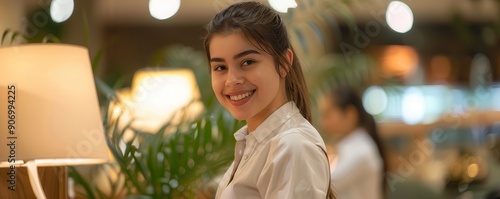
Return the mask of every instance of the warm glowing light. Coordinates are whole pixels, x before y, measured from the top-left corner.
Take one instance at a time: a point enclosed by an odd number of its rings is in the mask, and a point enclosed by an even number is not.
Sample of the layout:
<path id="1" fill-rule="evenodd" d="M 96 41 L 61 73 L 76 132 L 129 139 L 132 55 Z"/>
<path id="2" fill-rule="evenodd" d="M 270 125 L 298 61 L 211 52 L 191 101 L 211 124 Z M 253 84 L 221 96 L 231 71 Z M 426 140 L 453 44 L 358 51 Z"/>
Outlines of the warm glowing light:
<path id="1" fill-rule="evenodd" d="M 159 20 L 163 20 L 171 17 L 176 14 L 179 9 L 181 4 L 180 0 L 150 0 L 149 3 L 149 9 L 151 16 Z"/>
<path id="2" fill-rule="evenodd" d="M 52 0 L 50 7 L 50 15 L 53 21 L 57 23 L 60 23 L 65 21 L 70 18 L 73 12 L 74 8 L 74 4 L 73 0 Z"/>
<path id="3" fill-rule="evenodd" d="M 400 1 L 392 1 L 389 5 L 386 12 L 386 20 L 390 28 L 397 32 L 401 33 L 405 33 L 409 31 L 412 28 L 414 20 L 412 11 L 409 6 L 404 3 Z"/>
<path id="4" fill-rule="evenodd" d="M 417 124 L 423 120 L 425 112 L 425 100 L 422 91 L 418 88 L 414 87 L 410 87 L 404 92 L 402 102 L 402 118 L 405 123 L 411 125 Z"/>
<path id="5" fill-rule="evenodd" d="M 83 47 L 63 44 L 31 44 L 25 45 L 0 48 L 0 88 L 7 90 L 9 84 L 15 84 L 17 94 L 15 105 L 11 109 L 20 107 L 15 112 L 17 122 L 15 128 L 19 132 L 25 132 L 16 135 L 18 140 L 23 140 L 23 144 L 17 147 L 16 162 L 23 160 L 26 162 L 33 161 L 42 166 L 51 165 L 77 165 L 84 160 L 88 160 L 89 164 L 102 163 L 106 162 L 109 158 L 103 132 L 102 122 L 100 118 L 99 108 L 89 56 L 87 49 Z M 8 109 L 7 92 L 2 92 L 0 96 L 1 102 L 0 111 L 6 113 Z M 9 151 L 0 150 L 0 162 L 7 161 Z M 8 121 L 8 114 L 0 114 L 0 121 Z M 0 122 L 0 129 L 8 129 L 7 122 Z M 0 143 L 8 142 L 6 136 L 0 136 Z M 0 165 L 0 167 L 9 165 Z"/>
<path id="6" fill-rule="evenodd" d="M 296 4 L 295 0 L 268 0 L 269 3 L 272 8 L 279 12 L 283 13 L 287 13 L 288 9 L 291 8 L 296 8 L 297 6 L 297 2 Z"/>
<path id="7" fill-rule="evenodd" d="M 409 46 L 399 45 L 392 45 L 385 48 L 381 58 L 380 63 L 382 75 L 389 78 L 393 77 L 404 78 L 412 74 L 416 71 L 416 67 L 418 66 L 418 55 L 417 51 L 413 48 Z"/>
<path id="8" fill-rule="evenodd" d="M 377 86 L 371 86 L 364 92 L 363 97 L 363 105 L 368 113 L 373 114 L 371 115 L 376 115 L 380 114 L 386 109 L 388 100 L 385 91 L 381 88 Z"/>
<path id="9" fill-rule="evenodd" d="M 95 87 L 88 50 L 83 47 L 64 44 L 31 44 L 0 48 L 0 87 L 6 92 L 0 92 L 0 113 L 0 122 L 0 129 L 10 130 L 9 136 L 0 136 L 0 143 L 13 143 L 10 139 L 20 140 L 22 144 L 15 145 L 15 150 L 0 150 L 0 167 L 12 167 L 11 155 L 15 156 L 16 167 L 26 167 L 31 187 L 36 198 L 45 199 L 46 197 L 40 181 L 37 167 L 42 166 L 63 166 L 108 163 L 109 157 Z"/>
<path id="10" fill-rule="evenodd" d="M 200 95 L 194 74 L 190 69 L 174 69 L 172 70 L 143 70 L 139 71 L 134 75 L 130 97 L 129 105 L 133 119 L 132 126 L 138 129 L 150 132 L 156 132 L 164 124 L 169 121 L 174 123 L 178 122 L 183 118 L 190 118 L 195 117 L 202 111 L 203 106 L 199 100 Z"/>
<path id="11" fill-rule="evenodd" d="M 467 168 L 467 173 L 468 177 L 473 178 L 477 177 L 479 173 L 479 168 L 478 164 L 474 163 L 470 164 Z"/>

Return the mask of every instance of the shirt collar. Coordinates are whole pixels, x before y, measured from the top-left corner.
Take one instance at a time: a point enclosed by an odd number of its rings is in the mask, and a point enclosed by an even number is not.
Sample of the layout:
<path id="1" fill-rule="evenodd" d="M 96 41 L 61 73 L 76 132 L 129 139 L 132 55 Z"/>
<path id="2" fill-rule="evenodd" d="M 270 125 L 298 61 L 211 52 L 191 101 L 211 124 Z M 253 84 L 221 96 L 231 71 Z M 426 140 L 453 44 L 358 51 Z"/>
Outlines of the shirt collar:
<path id="1" fill-rule="evenodd" d="M 245 138 L 248 134 L 247 128 L 248 128 L 246 124 L 245 126 L 244 126 L 234 133 L 235 140 L 237 141 L 241 141 L 241 140 L 245 139 Z"/>
<path id="2" fill-rule="evenodd" d="M 248 136 L 253 136 L 259 143 L 276 129 L 281 126 L 295 114 L 300 114 L 300 112 L 296 105 L 293 101 L 289 101 L 273 112 L 269 117 L 265 119 L 263 123 L 258 126 L 251 134 L 248 134 L 248 126 L 246 125 L 237 131 L 234 135 L 235 139 L 238 141 L 245 139 Z"/>

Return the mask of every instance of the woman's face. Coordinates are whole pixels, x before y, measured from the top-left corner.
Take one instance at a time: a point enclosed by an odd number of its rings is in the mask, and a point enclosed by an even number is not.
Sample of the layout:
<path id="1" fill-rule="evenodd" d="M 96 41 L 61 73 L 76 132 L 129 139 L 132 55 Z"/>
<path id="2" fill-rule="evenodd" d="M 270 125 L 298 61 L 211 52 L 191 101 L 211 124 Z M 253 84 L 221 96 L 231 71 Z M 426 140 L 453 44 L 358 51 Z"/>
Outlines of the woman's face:
<path id="1" fill-rule="evenodd" d="M 356 109 L 349 107 L 344 110 L 337 106 L 335 104 L 331 96 L 324 96 L 321 100 L 320 104 L 321 124 L 322 128 L 330 135 L 336 137 L 342 137 L 352 131 L 355 126 L 355 119 L 353 113 Z"/>
<path id="2" fill-rule="evenodd" d="M 269 54 L 257 48 L 240 32 L 235 32 L 229 34 L 219 35 L 214 35 L 211 40 L 209 48 L 212 86 L 214 92 L 219 102 L 238 120 L 246 120 L 250 130 L 252 125 L 257 126 L 261 123 L 275 110 L 288 101 L 286 95 L 284 80 L 276 71 L 273 57 Z"/>

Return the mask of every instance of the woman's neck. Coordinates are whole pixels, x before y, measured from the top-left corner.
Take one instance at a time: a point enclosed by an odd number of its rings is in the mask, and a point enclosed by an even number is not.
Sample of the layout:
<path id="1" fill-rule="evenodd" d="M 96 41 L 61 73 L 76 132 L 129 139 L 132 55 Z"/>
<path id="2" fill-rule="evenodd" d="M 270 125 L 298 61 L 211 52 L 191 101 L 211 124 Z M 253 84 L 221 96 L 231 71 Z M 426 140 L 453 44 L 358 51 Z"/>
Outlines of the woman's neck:
<path id="1" fill-rule="evenodd" d="M 258 128 L 271 114 L 277 110 L 282 106 L 288 102 L 289 101 L 283 100 L 279 103 L 277 103 L 273 105 L 271 104 L 263 109 L 262 111 L 253 117 L 249 119 L 246 120 L 247 124 L 247 129 L 249 134 Z"/>

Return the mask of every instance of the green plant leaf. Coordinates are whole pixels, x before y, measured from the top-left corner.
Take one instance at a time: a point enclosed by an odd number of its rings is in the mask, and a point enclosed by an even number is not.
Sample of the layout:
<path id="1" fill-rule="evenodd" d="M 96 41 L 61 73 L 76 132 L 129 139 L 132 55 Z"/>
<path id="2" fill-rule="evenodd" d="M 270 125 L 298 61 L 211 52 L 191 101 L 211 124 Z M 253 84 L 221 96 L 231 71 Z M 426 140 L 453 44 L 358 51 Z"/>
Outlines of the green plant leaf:
<path id="1" fill-rule="evenodd" d="M 61 43 L 61 40 L 52 34 L 47 34 L 47 35 L 43 37 L 42 42 L 43 43 L 53 42 L 54 43 Z"/>
<path id="2" fill-rule="evenodd" d="M 87 15 L 84 11 L 83 16 L 83 30 L 85 46 L 89 47 L 89 42 L 90 38 L 89 34 L 90 36 L 88 17 Z"/>
<path id="3" fill-rule="evenodd" d="M 102 47 L 101 49 L 99 49 L 97 53 L 96 53 L 91 65 L 92 65 L 92 70 L 95 75 L 97 73 L 100 61 L 101 61 L 104 50 Z"/>
<path id="4" fill-rule="evenodd" d="M 106 96 L 108 100 L 117 100 L 118 98 L 114 90 L 111 88 L 99 78 L 96 76 L 94 76 L 94 79 L 96 86 L 98 90 L 99 91 Z"/>
<path id="5" fill-rule="evenodd" d="M 11 40 L 10 45 L 12 45 L 15 40 L 20 34 L 20 33 L 16 31 L 16 32 L 13 33 L 11 37 Z"/>
<path id="6" fill-rule="evenodd" d="M 5 31 L 4 29 L 4 33 L 3 31 L 1 42 L 1 46 L 3 46 L 5 40 L 8 34 L 11 30 L 10 29 L 6 29 Z"/>
<path id="7" fill-rule="evenodd" d="M 74 167 L 70 166 L 68 168 L 68 175 L 74 179 L 76 183 L 77 183 L 83 187 L 85 191 L 86 195 L 86 197 L 90 199 L 94 199 L 96 198 L 93 192 L 93 190 L 88 182 L 76 171 Z"/>

